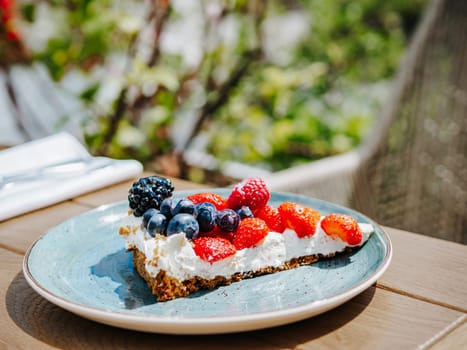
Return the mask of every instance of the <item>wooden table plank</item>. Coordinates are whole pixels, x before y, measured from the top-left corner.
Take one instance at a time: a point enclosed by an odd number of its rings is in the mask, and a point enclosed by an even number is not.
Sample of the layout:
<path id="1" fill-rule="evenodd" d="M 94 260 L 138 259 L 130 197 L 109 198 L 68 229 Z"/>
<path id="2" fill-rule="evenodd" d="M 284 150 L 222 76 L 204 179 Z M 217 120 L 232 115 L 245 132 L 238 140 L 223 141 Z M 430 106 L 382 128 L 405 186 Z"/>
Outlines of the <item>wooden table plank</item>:
<path id="1" fill-rule="evenodd" d="M 379 281 L 378 285 L 384 288 L 423 299 L 462 311 L 467 313 L 467 292 L 459 293 L 467 290 L 467 246 L 461 244 L 394 229 L 386 229 L 392 241 L 394 248 L 394 253 L 391 265 Z"/>
<path id="2" fill-rule="evenodd" d="M 108 187 L 92 193 L 83 195 L 75 198 L 74 202 L 94 207 L 101 205 L 115 202 L 125 200 L 127 199 L 129 188 L 130 190 L 132 183 L 138 178 L 136 178 L 115 185 L 111 187 Z M 198 188 L 208 188 L 208 186 L 200 184 L 196 184 L 179 179 L 171 178 L 174 185 L 176 191 L 184 190 L 188 190 Z M 140 177 L 153 175 L 155 174 L 149 173 L 143 173 Z"/>
<path id="3" fill-rule="evenodd" d="M 22 255 L 9 252 L 0 248 L 0 348 L 5 349 L 13 348 L 24 349 L 49 349 L 51 347 L 44 343 L 38 338 L 31 334 L 19 323 L 15 321 L 17 314 L 26 311 L 15 309 L 15 305 L 11 304 L 11 294 L 15 289 L 15 281 L 20 274 L 22 261 Z M 34 314 L 32 311 L 28 317 L 33 324 Z M 37 293 L 33 298 L 38 298 Z"/>
<path id="4" fill-rule="evenodd" d="M 383 345 L 390 347 L 412 348 L 422 343 L 457 319 L 462 314 L 456 311 L 372 287 L 349 302 L 329 312 L 310 319 L 285 326 L 254 332 L 209 336 L 177 336 L 143 333 L 119 329 L 93 322 L 74 315 L 50 303 L 41 297 L 30 288 L 21 272 L 21 256 L 0 249 L 0 293 L 2 320 L 0 326 L 0 340 L 13 347 L 26 348 L 37 348 L 46 344 L 53 347 L 68 348 L 105 349 L 110 348 L 151 348 L 157 344 L 157 349 L 188 349 L 194 346 L 205 349 L 273 349 L 318 347 L 327 348 L 346 347 L 344 348 L 373 349 Z"/>
<path id="5" fill-rule="evenodd" d="M 110 187 L 106 187 L 96 191 L 79 196 L 73 199 L 74 202 L 79 204 L 84 205 L 91 207 L 97 207 L 104 204 L 114 203 L 119 201 L 126 200 L 128 195 L 128 191 L 132 184 L 135 179 L 131 179 L 114 185 Z"/>
<path id="6" fill-rule="evenodd" d="M 424 342 L 449 324 L 462 313 L 391 292 L 372 287 L 370 289 L 356 297 L 352 301 L 322 315 L 288 326 L 256 332 L 255 335 L 273 344 L 279 345 L 284 348 L 305 349 L 334 349 L 338 348 L 347 349 L 404 349 L 415 348 Z"/>
<path id="7" fill-rule="evenodd" d="M 433 342 L 433 346 L 430 347 L 431 350 L 442 350 L 463 349 L 467 349 L 467 315 L 462 315 L 464 316 L 460 317 L 453 328 L 447 330 L 446 334 L 441 337 Z M 427 343 L 428 346 L 432 345 L 431 343 Z"/>
<path id="8" fill-rule="evenodd" d="M 89 207 L 69 201 L 67 201 L 17 217 L 0 223 L 0 247 L 4 247 L 16 252 L 25 253 L 29 246 L 39 237 L 53 227 L 70 218 L 91 209 Z"/>

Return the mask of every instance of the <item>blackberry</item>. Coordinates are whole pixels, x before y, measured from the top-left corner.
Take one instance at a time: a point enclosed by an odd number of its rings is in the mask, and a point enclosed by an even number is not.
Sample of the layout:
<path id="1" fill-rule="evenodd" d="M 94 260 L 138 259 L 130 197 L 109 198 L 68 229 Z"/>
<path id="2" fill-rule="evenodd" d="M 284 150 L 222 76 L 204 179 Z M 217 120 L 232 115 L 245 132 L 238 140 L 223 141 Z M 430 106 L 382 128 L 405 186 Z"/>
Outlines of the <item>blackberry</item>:
<path id="1" fill-rule="evenodd" d="M 129 206 L 133 211 L 134 215 L 138 217 L 143 215 L 148 209 L 153 208 L 159 209 L 162 201 L 166 198 L 171 197 L 174 190 L 171 180 L 166 178 L 155 176 L 140 178 L 139 180 L 133 183 L 128 195 Z"/>

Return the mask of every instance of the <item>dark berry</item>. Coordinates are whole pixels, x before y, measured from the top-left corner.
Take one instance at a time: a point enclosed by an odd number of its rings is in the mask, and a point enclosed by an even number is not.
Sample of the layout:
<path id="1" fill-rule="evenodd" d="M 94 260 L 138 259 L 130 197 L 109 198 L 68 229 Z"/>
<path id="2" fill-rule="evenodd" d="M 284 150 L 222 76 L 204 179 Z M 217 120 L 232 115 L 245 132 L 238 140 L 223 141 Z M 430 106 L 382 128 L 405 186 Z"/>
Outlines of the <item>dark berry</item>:
<path id="1" fill-rule="evenodd" d="M 149 208 L 154 208 L 159 209 L 162 201 L 172 195 L 174 188 L 170 179 L 156 176 L 142 178 L 135 182 L 133 184 L 129 191 L 128 198 L 130 208 L 133 209 L 134 215 L 138 217 L 143 215 Z"/>
<path id="2" fill-rule="evenodd" d="M 147 227 L 147 232 L 153 237 L 154 237 L 156 233 L 165 234 L 166 230 L 167 223 L 167 219 L 164 215 L 160 213 L 157 213 L 151 217 L 148 222 Z"/>
<path id="3" fill-rule="evenodd" d="M 147 227 L 149 220 L 152 216 L 159 212 L 158 210 L 154 208 L 151 208 L 147 210 L 146 211 L 143 215 L 142 223 L 145 228 Z"/>
<path id="4" fill-rule="evenodd" d="M 199 203 L 195 208 L 195 215 L 199 225 L 200 232 L 208 232 L 214 229 L 216 222 L 216 218 L 217 210 L 215 206 L 211 203 L 207 202 Z"/>
<path id="5" fill-rule="evenodd" d="M 240 222 L 240 217 L 234 210 L 230 209 L 223 209 L 225 210 L 218 211 L 216 218 L 216 222 L 220 229 L 227 232 L 232 232 L 236 230 Z"/>
<path id="6" fill-rule="evenodd" d="M 175 204 L 172 198 L 167 198 L 163 200 L 160 205 L 160 210 L 161 214 L 165 215 L 169 221 L 171 217 L 172 219 L 173 213 L 173 209 Z"/>
<path id="7" fill-rule="evenodd" d="M 183 198 L 178 201 L 174 207 L 172 212 L 173 216 L 177 215 L 178 214 L 184 213 L 193 215 L 195 210 L 195 205 L 192 201 L 185 198 Z"/>
<path id="8" fill-rule="evenodd" d="M 166 232 L 168 236 L 172 235 L 177 233 L 184 232 L 187 238 L 187 239 L 191 239 L 199 233 L 199 225 L 197 221 L 193 215 L 185 213 L 181 213 L 176 215 L 169 221 Z"/>
<path id="9" fill-rule="evenodd" d="M 240 209 L 236 210 L 237 214 L 239 215 L 242 220 L 246 218 L 250 218 L 254 217 L 254 216 L 251 210 L 248 206 L 242 206 Z"/>

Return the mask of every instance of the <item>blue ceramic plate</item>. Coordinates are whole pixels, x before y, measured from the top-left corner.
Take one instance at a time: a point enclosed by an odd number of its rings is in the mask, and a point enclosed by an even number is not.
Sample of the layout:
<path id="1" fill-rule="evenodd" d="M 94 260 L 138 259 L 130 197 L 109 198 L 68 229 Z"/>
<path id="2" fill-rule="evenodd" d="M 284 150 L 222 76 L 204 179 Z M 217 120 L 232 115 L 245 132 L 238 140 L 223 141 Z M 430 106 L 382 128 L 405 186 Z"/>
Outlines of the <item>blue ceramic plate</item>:
<path id="1" fill-rule="evenodd" d="M 315 264 L 246 280 L 213 290 L 196 293 L 188 297 L 165 302 L 156 302 L 145 283 L 132 267 L 131 254 L 125 252 L 124 241 L 118 234 L 120 220 L 127 215 L 127 201 L 104 206 L 75 217 L 55 227 L 35 242 L 25 256 L 23 267 L 24 274 L 31 287 L 50 302 L 79 315 L 102 323 L 135 330 L 163 333 L 182 334 L 208 334 L 251 330 L 281 325 L 310 317 L 331 309 L 347 301 L 372 285 L 383 273 L 389 265 L 392 255 L 390 240 L 380 227 L 366 217 L 355 211 L 316 199 L 288 194 L 272 193 L 270 203 L 275 206 L 284 201 L 296 201 L 317 209 L 322 213 L 341 212 L 353 214 L 361 222 L 368 222 L 375 226 L 376 232 L 363 247 L 351 253 L 344 253 L 334 258 L 320 261 Z M 196 191 L 176 192 L 175 197 L 184 197 Z M 218 189 L 217 193 L 227 196 L 227 190 Z"/>

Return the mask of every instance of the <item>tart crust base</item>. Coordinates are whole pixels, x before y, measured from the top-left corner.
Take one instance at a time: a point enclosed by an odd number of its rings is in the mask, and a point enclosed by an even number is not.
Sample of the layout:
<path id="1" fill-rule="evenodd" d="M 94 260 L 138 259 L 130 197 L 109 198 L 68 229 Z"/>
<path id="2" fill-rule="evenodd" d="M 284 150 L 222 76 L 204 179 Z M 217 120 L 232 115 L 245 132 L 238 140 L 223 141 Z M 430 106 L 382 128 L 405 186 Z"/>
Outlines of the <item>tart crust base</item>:
<path id="1" fill-rule="evenodd" d="M 231 284 L 233 282 L 237 282 L 243 279 L 251 278 L 267 274 L 271 274 L 280 271 L 292 269 L 304 265 L 309 265 L 314 263 L 323 258 L 330 258 L 335 256 L 335 253 L 324 255 L 319 254 L 304 256 L 298 258 L 294 258 L 277 267 L 266 267 L 257 271 L 239 272 L 234 274 L 229 277 L 217 276 L 213 279 L 207 279 L 197 276 L 187 280 L 181 281 L 168 275 L 165 270 L 160 270 L 156 277 L 150 276 L 145 267 L 146 263 L 146 256 L 142 252 L 135 248 L 131 248 L 133 256 L 133 265 L 142 278 L 146 281 L 152 292 L 156 297 L 159 302 L 171 300 L 180 297 L 185 297 L 200 290 L 211 290 L 219 286 Z M 350 248 L 346 248 L 346 251 L 353 250 Z"/>

